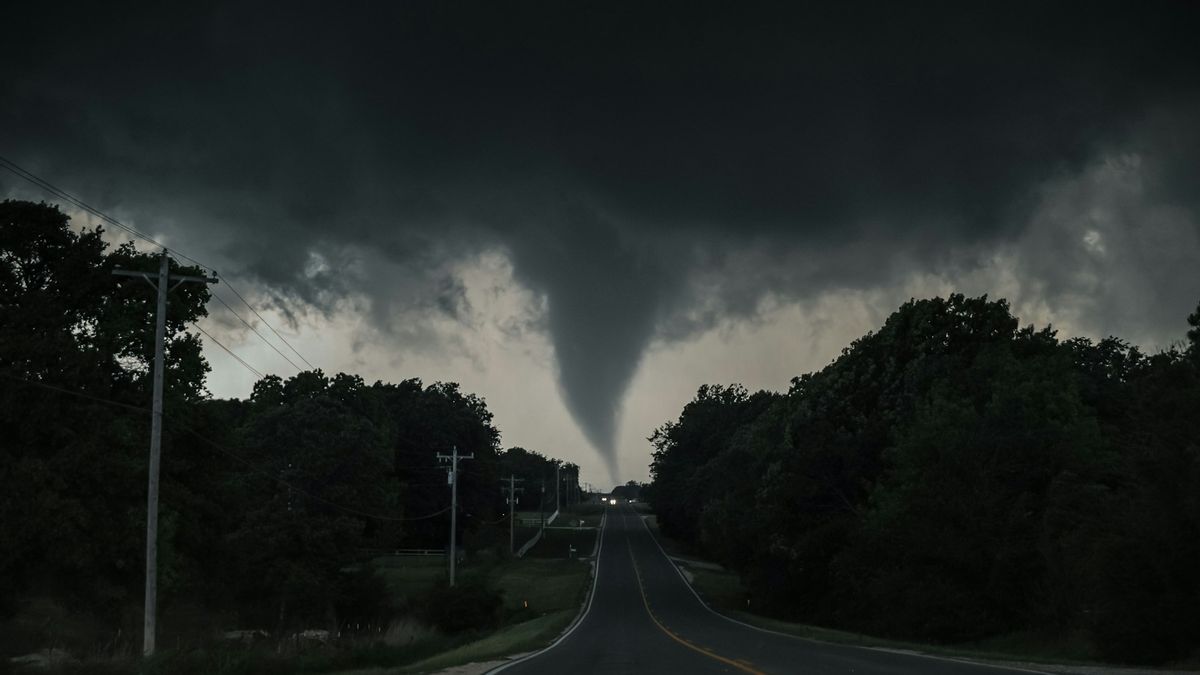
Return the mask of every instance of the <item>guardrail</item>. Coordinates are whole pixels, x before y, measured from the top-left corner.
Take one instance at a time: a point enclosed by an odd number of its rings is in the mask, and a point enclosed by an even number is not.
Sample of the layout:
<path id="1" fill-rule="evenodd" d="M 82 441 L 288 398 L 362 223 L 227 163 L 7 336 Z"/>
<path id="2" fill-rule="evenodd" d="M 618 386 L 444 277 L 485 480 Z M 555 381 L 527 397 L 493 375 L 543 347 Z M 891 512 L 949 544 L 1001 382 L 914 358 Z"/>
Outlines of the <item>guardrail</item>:
<path id="1" fill-rule="evenodd" d="M 524 556 L 540 539 L 543 535 L 545 529 L 540 529 L 530 539 L 517 550 L 516 555 L 519 558 Z"/>
<path id="2" fill-rule="evenodd" d="M 516 557 L 523 557 L 542 537 L 546 529 L 545 525 L 551 524 L 559 514 L 558 509 L 547 518 L 544 525 L 539 528 L 538 532 L 517 550 Z"/>

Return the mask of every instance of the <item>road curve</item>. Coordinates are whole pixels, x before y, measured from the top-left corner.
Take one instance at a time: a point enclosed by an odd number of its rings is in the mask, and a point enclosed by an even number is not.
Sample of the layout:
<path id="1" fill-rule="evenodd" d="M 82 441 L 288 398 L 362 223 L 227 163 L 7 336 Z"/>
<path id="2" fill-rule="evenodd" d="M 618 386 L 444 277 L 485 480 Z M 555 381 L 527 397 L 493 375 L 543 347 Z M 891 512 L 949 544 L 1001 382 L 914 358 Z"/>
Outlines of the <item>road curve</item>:
<path id="1" fill-rule="evenodd" d="M 489 671 L 509 675 L 541 673 L 612 673 L 621 675 L 675 673 L 815 674 L 852 673 L 860 674 L 1007 675 L 1032 671 L 969 663 L 956 660 L 818 642 L 757 629 L 715 613 L 699 600 L 655 541 L 639 515 L 627 506 L 610 509 L 601 531 L 596 577 L 590 603 L 583 618 L 567 635 L 547 649 Z"/>

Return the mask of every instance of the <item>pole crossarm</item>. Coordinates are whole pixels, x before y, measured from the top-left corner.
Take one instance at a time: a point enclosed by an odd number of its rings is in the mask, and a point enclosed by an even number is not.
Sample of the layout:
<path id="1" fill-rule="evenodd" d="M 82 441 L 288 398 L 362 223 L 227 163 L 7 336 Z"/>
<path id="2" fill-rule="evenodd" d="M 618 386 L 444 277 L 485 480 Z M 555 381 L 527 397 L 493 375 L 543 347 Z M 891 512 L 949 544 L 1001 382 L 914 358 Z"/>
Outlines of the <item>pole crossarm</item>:
<path id="1" fill-rule="evenodd" d="M 510 554 L 515 554 L 515 541 L 514 518 L 516 506 L 515 496 L 516 492 L 524 492 L 524 488 L 515 486 L 515 482 L 523 482 L 524 478 L 516 478 L 514 474 L 510 474 L 510 478 L 506 481 L 501 481 L 502 486 L 507 481 L 509 493 L 508 499 L 510 526 Z"/>
<path id="2" fill-rule="evenodd" d="M 455 584 L 456 558 L 457 506 L 457 491 L 458 461 L 463 460 L 474 459 L 474 453 L 467 455 L 459 455 L 456 446 L 452 446 L 452 454 L 448 455 L 436 452 L 436 458 L 440 461 L 451 461 L 451 466 L 449 470 L 448 481 L 451 486 L 452 501 L 451 506 L 449 584 L 452 588 Z"/>
<path id="3" fill-rule="evenodd" d="M 213 284 L 220 283 L 216 277 L 206 277 L 202 276 L 170 274 L 167 281 L 181 283 L 188 282 L 205 283 Z M 113 269 L 112 274 L 118 276 L 135 277 L 139 277 L 147 280 L 153 282 L 161 276 L 157 273 L 118 269 Z"/>

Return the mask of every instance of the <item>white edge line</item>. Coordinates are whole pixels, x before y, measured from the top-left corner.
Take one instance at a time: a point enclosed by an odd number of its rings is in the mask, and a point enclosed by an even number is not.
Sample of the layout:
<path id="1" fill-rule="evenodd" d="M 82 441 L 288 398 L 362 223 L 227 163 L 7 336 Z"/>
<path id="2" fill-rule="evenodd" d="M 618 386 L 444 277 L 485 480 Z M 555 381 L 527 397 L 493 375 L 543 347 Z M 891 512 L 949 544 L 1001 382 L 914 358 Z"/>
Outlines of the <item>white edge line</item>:
<path id="1" fill-rule="evenodd" d="M 1040 675 L 1054 675 L 1045 671 L 1040 671 L 1011 666 L 998 665 L 970 660 L 930 655 L 910 651 L 823 641 L 818 639 L 799 636 L 760 627 L 739 620 L 717 611 L 704 601 L 684 575 L 677 564 L 666 553 L 661 544 L 650 530 L 646 522 L 647 516 L 643 515 L 641 519 L 643 526 L 662 554 L 697 600 L 707 610 L 720 618 L 753 630 L 802 641 L 860 649 L 893 654 L 905 654 L 916 657 L 990 668 L 1032 673 Z"/>
<path id="2" fill-rule="evenodd" d="M 593 581 L 586 606 L 582 612 L 578 614 L 573 624 L 549 645 L 537 651 L 518 659 L 501 665 L 491 670 L 486 671 L 484 675 L 493 675 L 506 669 L 536 658 L 553 649 L 566 639 L 583 623 L 590 611 L 594 599 L 600 573 L 601 554 L 603 545 L 605 526 L 607 518 L 607 509 L 605 509 L 599 529 L 599 542 L 596 549 Z"/>

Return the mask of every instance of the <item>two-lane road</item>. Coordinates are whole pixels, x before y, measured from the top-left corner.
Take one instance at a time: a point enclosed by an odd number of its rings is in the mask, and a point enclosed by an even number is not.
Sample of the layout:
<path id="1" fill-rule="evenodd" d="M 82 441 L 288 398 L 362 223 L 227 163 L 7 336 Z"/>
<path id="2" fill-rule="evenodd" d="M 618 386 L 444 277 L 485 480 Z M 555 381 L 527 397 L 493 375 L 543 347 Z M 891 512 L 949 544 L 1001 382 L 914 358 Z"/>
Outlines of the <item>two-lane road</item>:
<path id="1" fill-rule="evenodd" d="M 589 606 L 582 621 L 555 645 L 531 656 L 491 671 L 508 675 L 539 673 L 604 673 L 627 674 L 688 673 L 856 673 L 869 674 L 1001 675 L 1031 672 L 930 657 L 822 643 L 755 629 L 717 614 L 701 603 L 654 540 L 638 514 L 628 507 L 610 509 L 601 532 L 597 574 Z"/>

